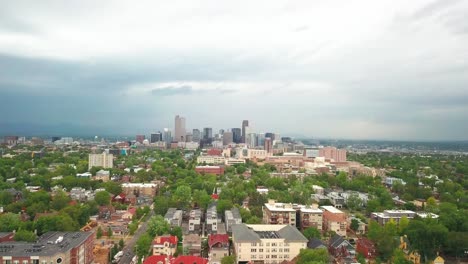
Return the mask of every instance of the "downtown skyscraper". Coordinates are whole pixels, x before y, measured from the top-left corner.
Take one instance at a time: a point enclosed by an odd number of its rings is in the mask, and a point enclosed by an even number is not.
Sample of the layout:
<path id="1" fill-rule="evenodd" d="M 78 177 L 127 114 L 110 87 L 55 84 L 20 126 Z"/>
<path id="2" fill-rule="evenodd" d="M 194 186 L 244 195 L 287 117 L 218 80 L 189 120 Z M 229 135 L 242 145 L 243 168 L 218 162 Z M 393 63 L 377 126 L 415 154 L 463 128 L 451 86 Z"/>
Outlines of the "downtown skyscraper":
<path id="1" fill-rule="evenodd" d="M 185 118 L 178 115 L 176 115 L 175 120 L 174 139 L 174 141 L 180 142 L 184 142 L 186 141 L 186 137 Z"/>

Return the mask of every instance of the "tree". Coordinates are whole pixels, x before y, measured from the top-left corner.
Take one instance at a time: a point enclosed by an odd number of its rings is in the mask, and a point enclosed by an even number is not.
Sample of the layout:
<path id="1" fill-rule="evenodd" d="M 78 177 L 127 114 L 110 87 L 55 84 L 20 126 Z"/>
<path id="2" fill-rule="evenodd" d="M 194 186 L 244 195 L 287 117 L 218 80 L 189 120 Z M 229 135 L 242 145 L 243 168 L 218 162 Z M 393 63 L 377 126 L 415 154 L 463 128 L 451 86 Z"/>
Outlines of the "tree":
<path id="1" fill-rule="evenodd" d="M 409 219 L 405 216 L 404 216 L 400 219 L 398 227 L 398 232 L 400 235 L 404 235 L 409 224 Z"/>
<path id="2" fill-rule="evenodd" d="M 410 221 L 410 222 L 407 228 L 407 236 L 410 241 L 412 246 L 419 251 L 421 255 L 425 257 L 426 260 L 432 258 L 436 257 L 436 252 L 446 243 L 448 232 L 447 228 L 433 219 L 426 219 L 422 220 L 414 219 Z"/>
<path id="3" fill-rule="evenodd" d="M 7 191 L 1 191 L 0 194 L 0 205 L 4 205 L 5 206 L 13 202 L 13 195 Z"/>
<path id="4" fill-rule="evenodd" d="M 232 202 L 230 200 L 222 199 L 218 201 L 217 206 L 217 212 L 219 213 L 223 213 L 227 210 L 231 209 L 233 206 Z"/>
<path id="5" fill-rule="evenodd" d="M 177 226 L 173 228 L 169 231 L 170 235 L 177 236 L 178 240 L 178 241 L 182 241 L 183 237 L 183 232 L 181 227 Z"/>
<path id="6" fill-rule="evenodd" d="M 209 204 L 211 200 L 211 196 L 205 191 L 207 190 L 194 190 L 193 198 L 192 199 L 200 208 L 205 209 L 206 209 Z"/>
<path id="7" fill-rule="evenodd" d="M 178 186 L 174 193 L 173 197 L 176 202 L 177 202 L 178 206 L 178 207 L 185 208 L 189 205 L 191 198 L 191 189 L 189 186 L 185 185 L 180 185 L 182 186 Z"/>
<path id="8" fill-rule="evenodd" d="M 109 182 L 104 183 L 104 187 L 106 191 L 114 195 L 117 195 L 122 193 L 122 188 L 120 184 L 116 182 L 111 181 L 107 181 Z"/>
<path id="9" fill-rule="evenodd" d="M 301 249 L 299 254 L 298 257 L 297 264 L 324 263 L 329 263 L 329 255 L 327 249 Z"/>
<path id="10" fill-rule="evenodd" d="M 168 233 L 170 229 L 170 226 L 168 222 L 162 216 L 158 215 L 157 216 L 153 216 L 149 221 L 148 226 L 148 233 L 153 237 L 155 237 L 157 235 L 162 235 Z"/>
<path id="11" fill-rule="evenodd" d="M 400 249 L 395 249 L 392 256 L 392 263 L 397 264 L 412 264 L 412 262 L 406 259 L 405 256 L 404 252 Z"/>
<path id="12" fill-rule="evenodd" d="M 99 239 L 102 237 L 103 233 L 101 226 L 99 226 L 96 232 L 96 238 Z"/>
<path id="13" fill-rule="evenodd" d="M 245 222 L 248 224 L 261 224 L 261 222 L 262 222 L 260 218 L 256 216 L 253 216 Z"/>
<path id="14" fill-rule="evenodd" d="M 111 196 L 110 196 L 109 192 L 105 191 L 100 191 L 95 194 L 95 199 L 94 199 L 97 203 L 97 204 L 102 206 L 103 205 L 109 205 L 110 203 Z"/>
<path id="15" fill-rule="evenodd" d="M 233 255 L 229 256 L 226 256 L 221 259 L 221 264 L 234 264 L 236 263 L 235 259 L 236 260 L 235 256 Z"/>
<path id="16" fill-rule="evenodd" d="M 33 232 L 26 230 L 20 229 L 15 233 L 14 240 L 16 241 L 20 241 L 35 242 L 37 239 L 37 235 Z"/>
<path id="17" fill-rule="evenodd" d="M 358 230 L 359 226 L 359 221 L 356 219 L 352 219 L 351 221 L 350 228 L 354 231 L 356 232 Z"/>
<path id="18" fill-rule="evenodd" d="M 438 213 L 438 208 L 436 199 L 433 197 L 429 197 L 426 202 L 425 209 L 427 212 L 434 213 Z"/>
<path id="19" fill-rule="evenodd" d="M 69 196 L 64 192 L 60 190 L 54 195 L 52 200 L 51 203 L 51 208 L 57 211 L 58 211 L 66 207 L 70 201 L 71 200 Z"/>
<path id="20" fill-rule="evenodd" d="M 135 252 L 139 259 L 148 255 L 149 249 L 151 245 L 152 239 L 149 234 L 144 233 L 146 234 L 143 235 L 137 240 L 135 248 Z"/>
<path id="21" fill-rule="evenodd" d="M 18 229 L 21 225 L 21 221 L 19 215 L 11 213 L 5 213 L 1 215 L 0 216 L 0 232 L 10 232 L 14 230 L 18 230 Z"/>
<path id="22" fill-rule="evenodd" d="M 362 200 L 357 194 L 353 193 L 354 194 L 351 194 L 347 200 L 347 206 L 351 211 L 355 211 L 361 207 L 363 202 Z"/>
<path id="23" fill-rule="evenodd" d="M 122 238 L 121 240 L 120 238 L 119 243 L 119 249 L 122 250 L 124 248 L 125 244 Z"/>
<path id="24" fill-rule="evenodd" d="M 107 235 L 110 239 L 113 235 L 113 233 L 111 227 L 109 226 L 107 231 Z"/>
<path id="25" fill-rule="evenodd" d="M 310 228 L 306 228 L 303 232 L 304 236 L 308 239 L 316 238 L 320 239 L 321 238 L 321 234 L 319 230 L 317 228 L 313 227 L 308 227 Z"/>

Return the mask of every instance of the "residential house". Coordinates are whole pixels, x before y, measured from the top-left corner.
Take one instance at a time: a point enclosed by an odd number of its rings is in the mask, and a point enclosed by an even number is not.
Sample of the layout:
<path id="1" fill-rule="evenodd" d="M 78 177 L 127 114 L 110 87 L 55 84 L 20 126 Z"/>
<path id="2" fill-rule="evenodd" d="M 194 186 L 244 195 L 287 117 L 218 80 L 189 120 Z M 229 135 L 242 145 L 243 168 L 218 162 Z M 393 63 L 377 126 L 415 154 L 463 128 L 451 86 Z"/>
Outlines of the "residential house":
<path id="1" fill-rule="evenodd" d="M 327 247 L 320 239 L 316 238 L 312 238 L 308 241 L 307 246 L 307 248 L 310 249 L 327 249 Z"/>
<path id="2" fill-rule="evenodd" d="M 338 235 L 334 235 L 329 241 L 328 248 L 330 254 L 336 258 L 345 258 L 351 256 L 355 256 L 356 252 L 354 246 L 351 245 L 349 241 L 345 240 L 342 236 Z"/>
<path id="3" fill-rule="evenodd" d="M 176 253 L 178 244 L 178 240 L 177 236 L 165 235 L 163 236 L 158 236 L 154 239 L 152 243 L 152 247 L 153 255 L 165 255 L 172 256 Z"/>
<path id="4" fill-rule="evenodd" d="M 217 233 L 217 227 L 218 221 L 217 212 L 216 203 L 212 203 L 207 210 L 206 217 L 206 231 L 209 233 Z"/>
<path id="5" fill-rule="evenodd" d="M 226 232 L 231 233 L 232 231 L 232 225 L 236 224 L 240 224 L 242 223 L 242 219 L 240 214 L 239 209 L 234 207 L 230 210 L 226 210 L 225 213 L 225 220 Z"/>
<path id="6" fill-rule="evenodd" d="M 175 208 L 169 208 L 167 212 L 164 217 L 167 222 L 172 226 L 170 227 L 180 227 L 182 223 L 182 216 L 183 212 L 182 210 L 178 210 Z"/>
<path id="7" fill-rule="evenodd" d="M 189 232 L 195 233 L 199 233 L 201 230 L 201 210 L 199 209 L 194 209 L 193 211 L 192 209 L 189 215 Z"/>
<path id="8" fill-rule="evenodd" d="M 367 259 L 374 259 L 377 255 L 377 251 L 374 243 L 368 239 L 364 237 L 360 238 L 359 238 L 356 244 L 356 252 L 360 253 L 363 256 Z"/>
<path id="9" fill-rule="evenodd" d="M 209 257 L 210 263 L 215 264 L 220 264 L 223 257 L 228 256 L 229 256 L 229 236 L 226 234 L 216 234 L 212 235 L 208 235 L 208 239 Z"/>
<path id="10" fill-rule="evenodd" d="M 183 238 L 183 250 L 184 254 L 186 254 L 194 256 L 200 256 L 201 254 L 201 238 L 199 235 L 195 234 L 188 234 L 190 235 L 185 235 Z"/>

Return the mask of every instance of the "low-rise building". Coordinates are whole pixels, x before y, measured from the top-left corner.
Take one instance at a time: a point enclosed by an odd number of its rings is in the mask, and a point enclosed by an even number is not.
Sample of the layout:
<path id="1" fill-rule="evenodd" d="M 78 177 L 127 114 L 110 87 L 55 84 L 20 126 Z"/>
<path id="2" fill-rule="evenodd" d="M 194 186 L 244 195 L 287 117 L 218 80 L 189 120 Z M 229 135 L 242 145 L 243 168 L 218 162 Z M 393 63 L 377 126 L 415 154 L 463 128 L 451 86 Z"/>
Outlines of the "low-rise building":
<path id="1" fill-rule="evenodd" d="M 204 166 L 196 166 L 195 171 L 201 174 L 208 174 L 223 175 L 224 173 L 224 168 L 220 166 L 211 166 L 208 165 Z"/>
<path id="2" fill-rule="evenodd" d="M 332 206 L 322 206 L 319 208 L 323 209 L 323 231 L 327 232 L 329 231 L 333 231 L 337 234 L 341 236 L 346 236 L 347 221 L 345 213 Z"/>
<path id="3" fill-rule="evenodd" d="M 326 195 L 329 199 L 332 205 L 336 208 L 342 208 L 344 204 L 344 198 L 337 192 L 331 192 Z"/>
<path id="4" fill-rule="evenodd" d="M 182 224 L 183 212 L 182 210 L 178 210 L 175 208 L 169 208 L 164 217 L 166 221 L 170 224 L 171 227 L 180 227 Z"/>
<path id="5" fill-rule="evenodd" d="M 211 155 L 202 155 L 197 157 L 197 163 L 200 164 L 214 164 L 218 165 L 225 164 L 225 159 L 223 156 Z"/>
<path id="6" fill-rule="evenodd" d="M 291 203 L 277 203 L 273 200 L 269 200 L 262 208 L 263 214 L 263 224 L 271 224 L 275 225 L 276 224 L 281 225 L 285 224 L 290 225 L 296 227 L 296 211 Z"/>
<path id="7" fill-rule="evenodd" d="M 304 230 L 310 227 L 314 227 L 318 229 L 320 231 L 322 230 L 323 222 L 323 211 L 320 209 L 308 206 L 301 206 L 299 210 L 300 220 L 300 226 L 301 230 Z"/>
<path id="8" fill-rule="evenodd" d="M 254 225 L 238 224 L 232 226 L 232 237 L 234 248 L 234 253 L 236 257 L 236 263 L 266 263 L 264 264 L 280 263 L 284 261 L 290 261 L 298 255 L 301 249 L 306 249 L 308 241 L 296 228 L 290 225 Z"/>
<path id="9" fill-rule="evenodd" d="M 226 210 L 225 213 L 225 220 L 226 232 L 231 233 L 232 231 L 232 225 L 236 224 L 240 224 L 242 223 L 242 219 L 240 214 L 239 209 L 234 207 L 230 210 Z"/>
<path id="10" fill-rule="evenodd" d="M 190 235 L 185 235 L 183 238 L 183 250 L 184 254 L 195 256 L 200 256 L 201 254 L 201 238 L 199 235 L 195 234 L 188 234 Z"/>
<path id="11" fill-rule="evenodd" d="M 206 231 L 209 233 L 217 233 L 217 227 L 218 221 L 217 212 L 216 203 L 212 203 L 208 208 L 207 210 L 206 217 Z"/>
<path id="12" fill-rule="evenodd" d="M 141 195 L 151 196 L 155 196 L 156 193 L 158 189 L 158 184 L 154 183 L 122 183 L 122 188 L 123 192 L 127 195 L 129 194 L 133 194 L 137 196 L 137 197 Z"/>
<path id="13" fill-rule="evenodd" d="M 189 216 L 189 232 L 199 233 L 201 229 L 201 210 L 197 209 L 193 209 L 195 210 L 191 210 Z"/>
<path id="14" fill-rule="evenodd" d="M 78 263 L 87 264 L 93 263 L 94 259 L 93 253 L 94 241 L 94 234 L 91 232 L 48 232 L 39 237 L 38 241 L 33 243 L 29 242 L 6 242 L 0 243 L 0 263 L 29 263 L 36 264 L 49 263 L 72 264 Z"/>
<path id="15" fill-rule="evenodd" d="M 408 219 L 412 219 L 416 217 L 416 216 L 422 218 L 435 218 L 433 219 L 440 217 L 437 215 L 432 213 L 420 212 L 416 212 L 409 210 L 385 210 L 382 212 L 375 212 L 371 213 L 371 219 L 377 221 L 380 225 L 384 225 L 391 220 L 392 220 L 398 225 L 401 219 L 401 218 L 405 217 Z"/>
<path id="16" fill-rule="evenodd" d="M 166 235 L 164 236 L 158 236 L 154 239 L 152 243 L 152 247 L 153 255 L 163 255 L 172 256 L 176 253 L 178 244 L 178 240 L 177 236 Z"/>
<path id="17" fill-rule="evenodd" d="M 357 254 L 353 245 L 351 245 L 349 241 L 344 239 L 343 236 L 341 236 L 337 234 L 330 239 L 328 249 L 330 254 L 336 258 L 342 258 L 353 257 Z"/>
<path id="18" fill-rule="evenodd" d="M 210 263 L 215 264 L 220 264 L 223 257 L 229 256 L 229 236 L 226 234 L 215 234 L 213 235 L 209 235 L 208 238 L 209 260 Z"/>
<path id="19" fill-rule="evenodd" d="M 102 180 L 100 181 L 106 182 L 110 180 L 110 171 L 102 170 L 101 170 L 96 173 L 95 180 Z"/>

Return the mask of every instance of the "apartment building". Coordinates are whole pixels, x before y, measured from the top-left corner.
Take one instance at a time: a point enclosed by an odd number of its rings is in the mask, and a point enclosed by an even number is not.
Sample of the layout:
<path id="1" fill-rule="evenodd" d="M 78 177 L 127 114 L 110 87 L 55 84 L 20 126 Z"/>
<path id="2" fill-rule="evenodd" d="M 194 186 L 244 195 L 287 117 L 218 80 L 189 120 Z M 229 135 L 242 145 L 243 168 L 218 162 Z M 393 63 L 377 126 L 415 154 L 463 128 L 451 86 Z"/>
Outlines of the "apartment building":
<path id="1" fill-rule="evenodd" d="M 158 184 L 154 183 L 123 183 L 121 186 L 123 190 L 123 191 L 126 195 L 133 194 L 137 196 L 143 195 L 150 196 L 154 196 L 156 193 L 158 189 Z"/>
<path id="2" fill-rule="evenodd" d="M 382 212 L 375 212 L 371 213 L 371 219 L 373 219 L 377 221 L 380 225 L 384 225 L 391 220 L 392 220 L 397 224 L 399 224 L 401 218 L 405 217 L 408 219 L 412 219 L 416 217 L 417 216 L 421 218 L 433 218 L 435 219 L 439 217 L 438 215 L 431 213 L 420 212 L 416 212 L 409 210 L 385 210 Z"/>
<path id="3" fill-rule="evenodd" d="M 220 264 L 223 257 L 228 256 L 229 256 L 229 236 L 226 234 L 216 234 L 212 235 L 209 235 L 208 238 L 209 259 L 209 263 L 214 264 Z"/>
<path id="4" fill-rule="evenodd" d="M 323 209 L 323 231 L 327 232 L 328 231 L 333 231 L 337 234 L 341 236 L 346 236 L 347 219 L 345 213 L 336 208 L 332 206 L 322 206 L 319 208 Z"/>
<path id="5" fill-rule="evenodd" d="M 206 164 L 210 164 L 221 165 L 225 164 L 225 157 L 216 155 L 202 155 L 197 157 L 197 163 L 200 164 L 204 163 Z"/>
<path id="6" fill-rule="evenodd" d="M 112 168 L 113 168 L 113 155 L 106 152 L 101 153 L 103 154 L 89 154 L 89 160 L 88 169 L 90 169 L 93 167 Z"/>
<path id="7" fill-rule="evenodd" d="M 314 227 L 318 229 L 320 231 L 322 230 L 323 220 L 323 211 L 320 209 L 312 207 L 306 206 L 301 206 L 299 210 L 300 220 L 300 225 L 301 231 L 310 227 Z"/>
<path id="8" fill-rule="evenodd" d="M 237 224 L 232 226 L 232 237 L 234 248 L 234 252 L 236 256 L 236 263 L 260 263 L 267 264 L 280 263 L 284 261 L 290 261 L 298 255 L 301 249 L 306 249 L 308 241 L 296 228 L 290 225 L 255 225 Z"/>
<path id="9" fill-rule="evenodd" d="M 262 208 L 263 214 L 263 224 L 278 224 L 280 225 L 285 224 L 290 225 L 296 227 L 296 211 L 293 207 L 293 204 L 289 203 L 278 203 L 273 200 L 269 200 Z"/>

